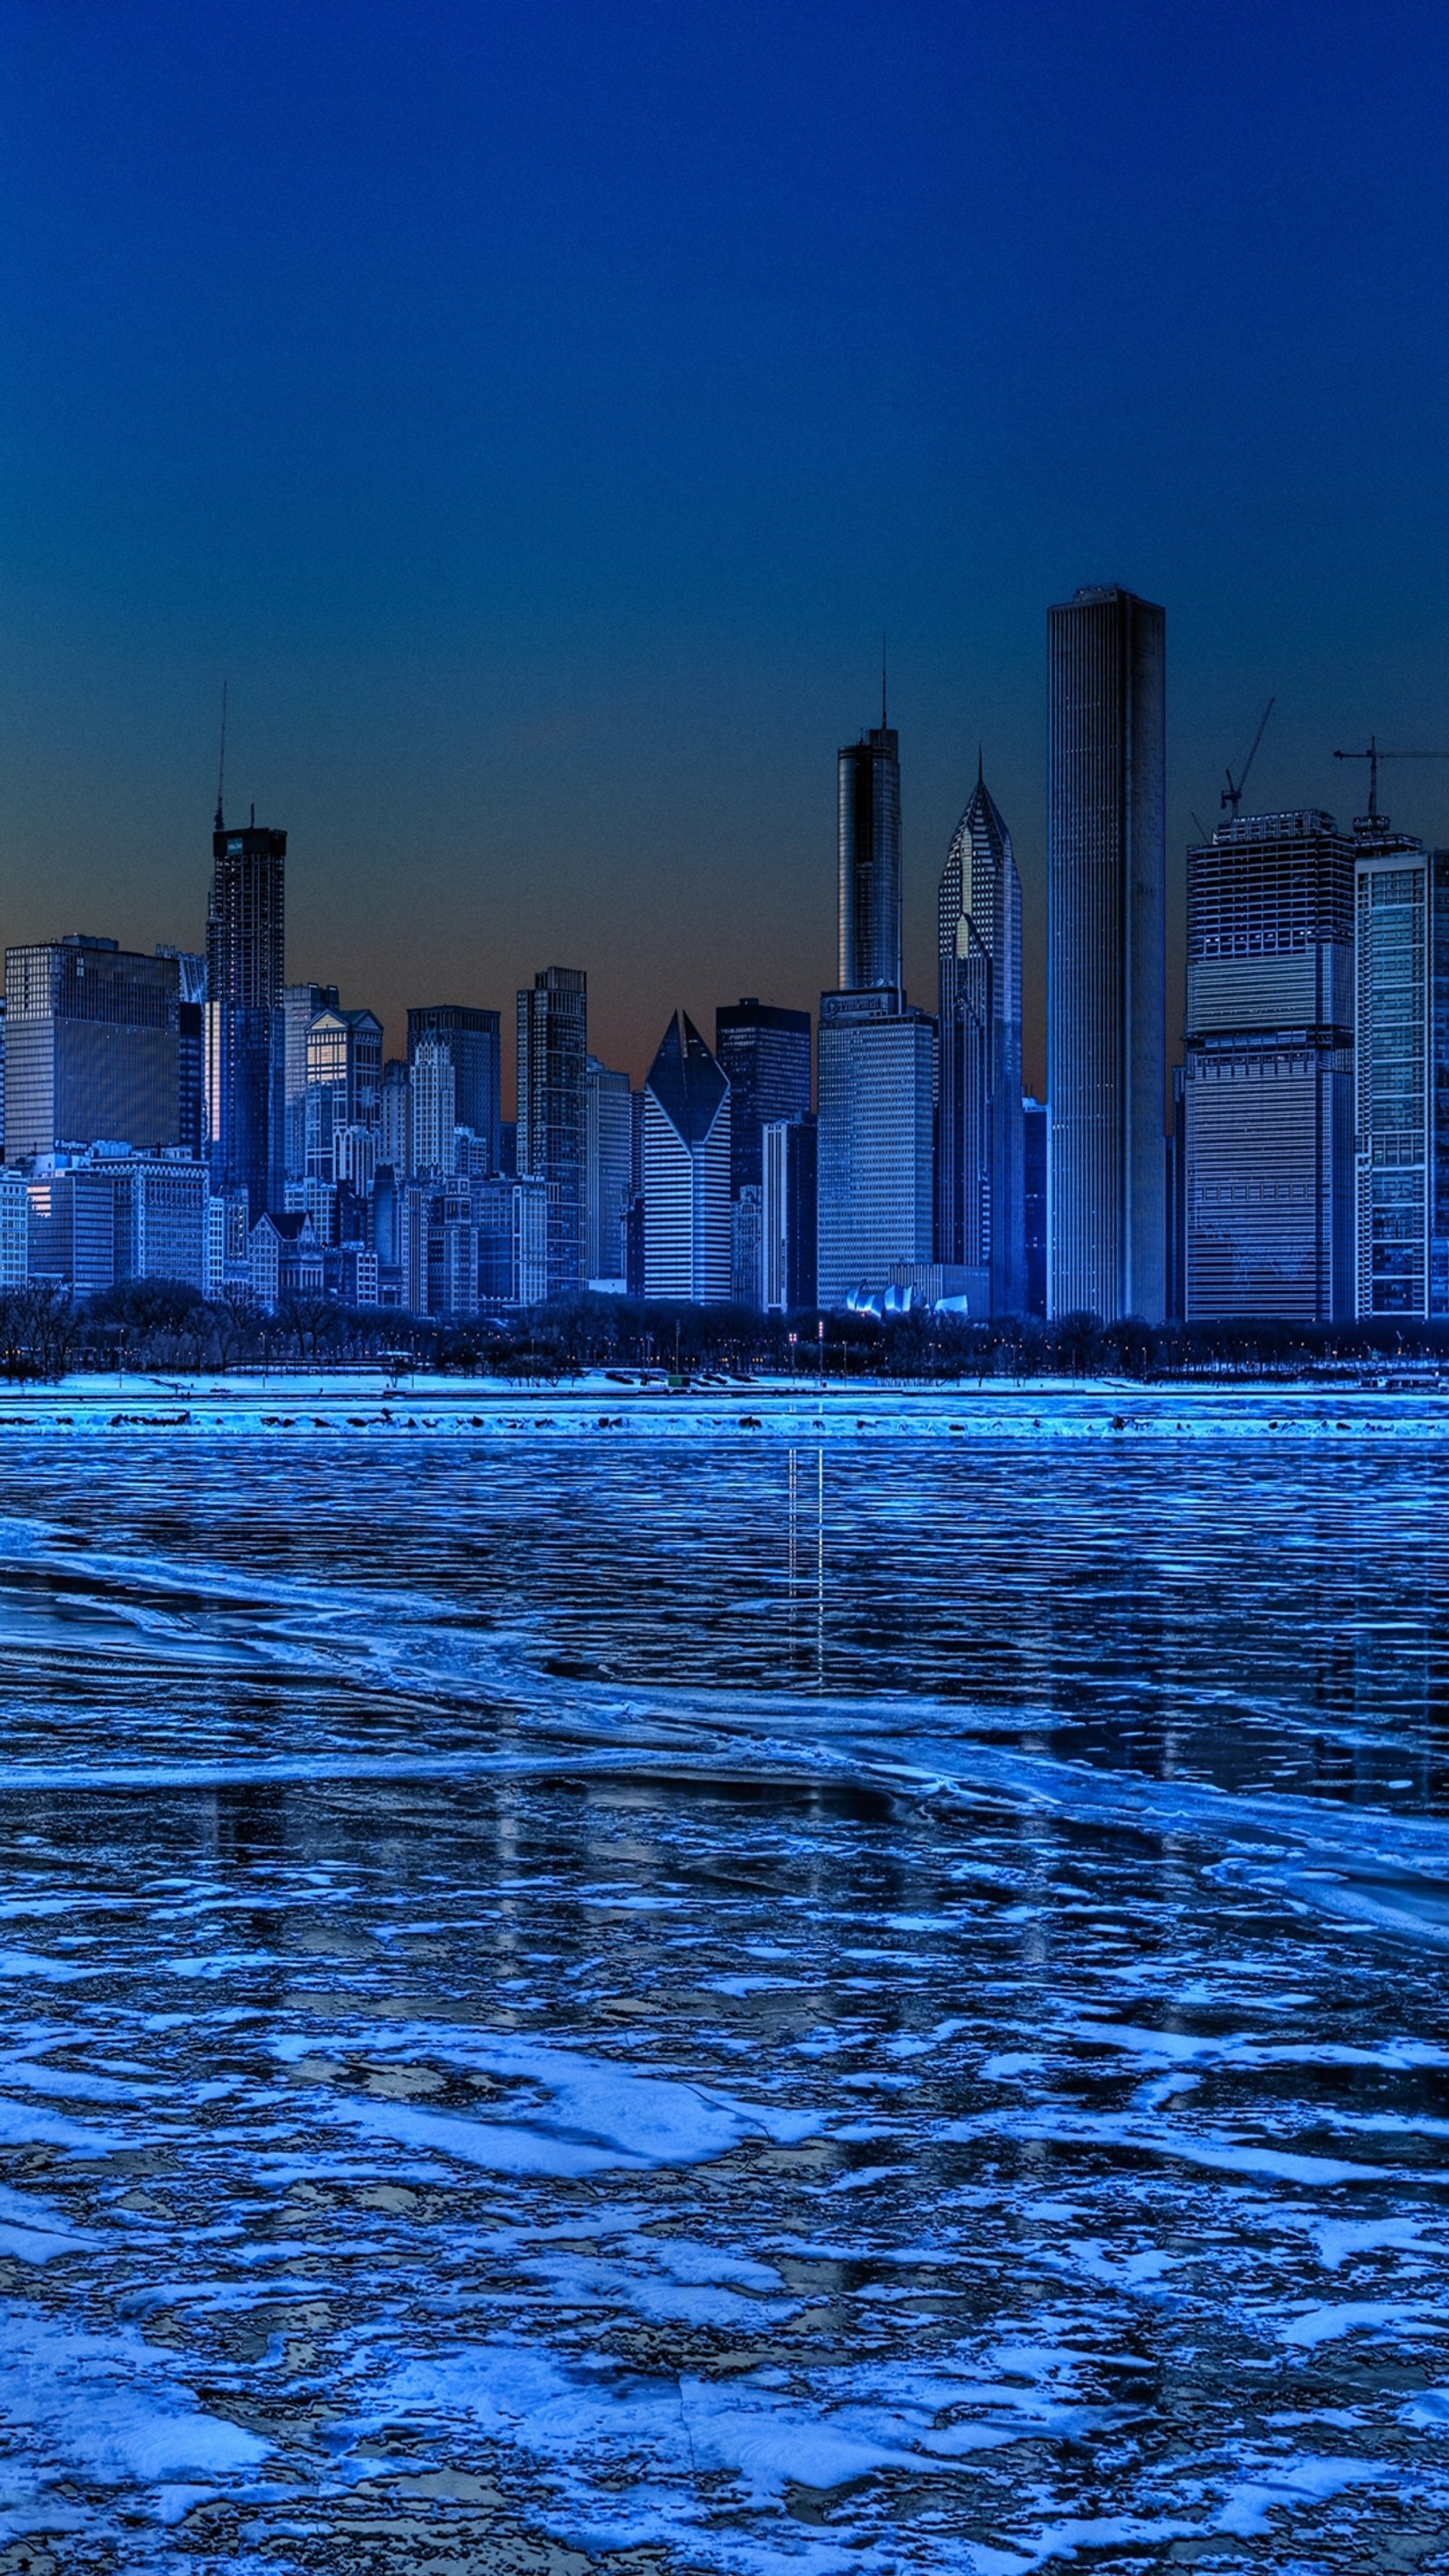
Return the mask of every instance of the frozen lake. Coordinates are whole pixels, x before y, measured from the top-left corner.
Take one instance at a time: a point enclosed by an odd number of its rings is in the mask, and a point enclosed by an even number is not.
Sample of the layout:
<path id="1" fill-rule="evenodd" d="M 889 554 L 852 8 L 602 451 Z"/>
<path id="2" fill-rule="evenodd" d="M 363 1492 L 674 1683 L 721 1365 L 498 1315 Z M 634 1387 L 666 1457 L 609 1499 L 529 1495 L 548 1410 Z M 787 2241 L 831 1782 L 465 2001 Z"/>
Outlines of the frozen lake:
<path id="1" fill-rule="evenodd" d="M 253 1430 L 218 1439 L 121 1426 L 89 1442 L 11 1429 L 0 1496 L 0 2054 L 0 2568 L 584 2576 L 941 2571 L 1449 2568 L 1449 1597 L 1449 1446 L 1350 1407 L 1355 1437 L 1278 1438 L 1268 1401 L 1181 1439 L 1096 1407 L 1112 1438 L 893 1438 L 887 1410 L 820 1440 L 635 1421 L 620 1440 L 453 1424 L 446 1440 Z"/>

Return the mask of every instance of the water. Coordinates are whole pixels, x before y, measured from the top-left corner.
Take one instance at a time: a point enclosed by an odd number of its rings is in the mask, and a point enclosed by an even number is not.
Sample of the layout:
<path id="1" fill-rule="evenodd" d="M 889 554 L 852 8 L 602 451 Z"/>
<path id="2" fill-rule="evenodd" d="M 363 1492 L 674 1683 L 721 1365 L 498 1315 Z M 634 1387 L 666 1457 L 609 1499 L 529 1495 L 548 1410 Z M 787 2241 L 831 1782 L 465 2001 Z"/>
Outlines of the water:
<path id="1" fill-rule="evenodd" d="M 1390 1441 L 890 1442 L 761 1440 L 275 1438 L 10 1440 L 0 1534 L 0 1656 L 8 1717 L 0 1837 L 0 2568 L 86 2570 L 838 2571 L 1449 2567 L 1449 1866 L 1443 1457 Z"/>

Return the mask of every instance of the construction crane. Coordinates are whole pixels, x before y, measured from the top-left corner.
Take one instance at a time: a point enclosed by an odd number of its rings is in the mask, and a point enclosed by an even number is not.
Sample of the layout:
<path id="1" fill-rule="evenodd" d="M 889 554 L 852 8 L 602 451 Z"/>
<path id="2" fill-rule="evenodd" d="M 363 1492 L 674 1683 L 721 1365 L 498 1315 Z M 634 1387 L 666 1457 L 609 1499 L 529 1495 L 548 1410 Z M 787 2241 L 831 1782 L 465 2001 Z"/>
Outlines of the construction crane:
<path id="1" fill-rule="evenodd" d="M 1387 820 L 1380 816 L 1378 806 L 1378 767 L 1380 762 L 1399 758 L 1426 759 L 1449 758 L 1449 751 L 1435 750 L 1426 751 L 1381 749 L 1377 744 L 1376 736 L 1371 736 L 1368 747 L 1362 751 L 1334 750 L 1335 759 L 1363 759 L 1369 762 L 1370 793 L 1366 819 L 1372 821 Z"/>
<path id="2" fill-rule="evenodd" d="M 1226 772 L 1226 785 L 1220 792 L 1220 809 L 1230 809 L 1236 821 L 1244 788 L 1276 698 L 1270 697 L 1249 751 L 1236 782 L 1229 767 Z"/>

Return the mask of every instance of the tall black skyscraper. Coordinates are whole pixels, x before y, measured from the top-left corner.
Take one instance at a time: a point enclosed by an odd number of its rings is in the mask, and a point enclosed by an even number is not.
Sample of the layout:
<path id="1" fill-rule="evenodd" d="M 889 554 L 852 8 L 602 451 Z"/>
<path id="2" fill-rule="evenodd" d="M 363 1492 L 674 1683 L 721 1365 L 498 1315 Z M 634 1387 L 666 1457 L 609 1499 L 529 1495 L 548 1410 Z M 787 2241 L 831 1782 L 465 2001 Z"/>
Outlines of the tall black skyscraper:
<path id="1" fill-rule="evenodd" d="M 939 1260 L 979 1273 L 993 1313 L 1020 1314 L 1025 1300 L 1021 1040 L 1021 890 L 1009 832 L 978 767 L 978 781 L 951 842 L 938 896 L 938 969 L 939 995 L 936 1163 L 936 1246 Z"/>
<path id="2" fill-rule="evenodd" d="M 586 1099 L 587 1033 L 586 975 L 580 970 L 551 967 L 536 974 L 534 986 L 517 994 L 517 1167 L 519 1175 L 548 1182 L 548 1294 L 578 1288 L 584 1277 L 584 1220 L 587 1125 Z"/>
<path id="3" fill-rule="evenodd" d="M 716 1009 L 716 1058 L 729 1080 L 731 1097 L 731 1193 L 737 1199 L 742 1189 L 762 1183 L 762 1130 L 766 1123 L 791 1120 L 808 1115 L 811 1103 L 811 1014 L 765 1004 L 747 997 L 735 1005 Z"/>
<path id="4" fill-rule="evenodd" d="M 287 833 L 254 825 L 230 831 L 219 820 L 213 839 L 214 869 L 207 927 L 207 1132 L 214 1189 L 247 1194 L 252 1222 L 282 1201 L 284 1141 L 282 990 L 284 979 L 284 867 Z"/>
<path id="5" fill-rule="evenodd" d="M 485 1141 L 490 1173 L 499 1171 L 500 1059 L 500 1014 L 491 1009 L 454 1004 L 413 1007 L 408 1011 L 408 1061 L 411 1066 L 420 1043 L 429 1038 L 445 1046 L 454 1071 L 456 1124 Z"/>
<path id="6" fill-rule="evenodd" d="M 1049 611 L 1048 976 L 1050 1313 L 1091 1311 L 1108 1321 L 1132 1315 L 1159 1321 L 1165 1313 L 1165 621 L 1163 609 L 1119 587 L 1087 588 Z"/>
<path id="7" fill-rule="evenodd" d="M 884 705 L 881 725 L 838 753 L 838 985 L 842 992 L 902 986 L 902 865 L 899 733 L 886 725 Z"/>

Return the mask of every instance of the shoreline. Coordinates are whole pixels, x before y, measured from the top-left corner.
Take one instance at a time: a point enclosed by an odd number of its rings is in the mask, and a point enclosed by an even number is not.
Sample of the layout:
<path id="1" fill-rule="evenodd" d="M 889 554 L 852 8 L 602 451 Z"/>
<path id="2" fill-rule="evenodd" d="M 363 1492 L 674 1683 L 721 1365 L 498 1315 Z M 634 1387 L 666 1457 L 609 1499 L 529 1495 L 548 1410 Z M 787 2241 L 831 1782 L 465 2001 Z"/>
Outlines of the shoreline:
<path id="1" fill-rule="evenodd" d="M 558 1386 L 513 1388 L 495 1379 L 430 1379 L 388 1387 L 374 1374 L 318 1371 L 278 1379 L 201 1377 L 194 1384 L 163 1376 L 74 1376 L 52 1386 L 0 1388 L 0 1431 L 50 1436 L 185 1434 L 208 1437 L 377 1436 L 730 1437 L 811 1442 L 822 1438 L 932 1440 L 1265 1437 L 1432 1439 L 1449 1434 L 1449 1387 L 1343 1388 L 1225 1384 L 1190 1388 L 1062 1379 L 921 1387 L 843 1386 L 773 1380 L 680 1389 L 621 1383 L 599 1370 Z"/>

